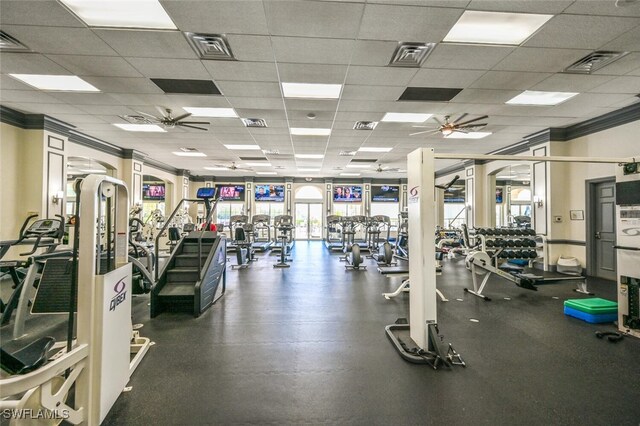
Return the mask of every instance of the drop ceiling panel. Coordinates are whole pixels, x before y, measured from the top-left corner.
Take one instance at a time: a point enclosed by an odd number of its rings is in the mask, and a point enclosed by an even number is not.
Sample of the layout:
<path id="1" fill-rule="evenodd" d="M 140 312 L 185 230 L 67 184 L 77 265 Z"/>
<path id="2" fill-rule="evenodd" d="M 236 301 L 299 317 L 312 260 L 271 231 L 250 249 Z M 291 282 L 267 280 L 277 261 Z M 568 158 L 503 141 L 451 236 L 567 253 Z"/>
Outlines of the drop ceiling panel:
<path id="1" fill-rule="evenodd" d="M 356 85 L 347 85 L 343 88 L 342 99 L 349 100 L 372 100 L 395 101 L 401 96 L 405 89 L 405 86 L 378 86 Z"/>
<path id="2" fill-rule="evenodd" d="M 417 87 L 438 87 L 461 88 L 469 87 L 472 83 L 482 76 L 485 72 L 474 70 L 466 70 L 462 69 L 458 70 L 446 69 L 426 69 L 424 68 L 419 70 L 411 80 L 408 86 Z"/>
<path id="3" fill-rule="evenodd" d="M 591 92 L 598 93 L 621 93 L 636 94 L 640 93 L 640 77 L 636 76 L 624 76 L 620 77 L 617 77 L 602 85 L 595 88 L 591 90 Z"/>
<path id="4" fill-rule="evenodd" d="M 2 103 L 8 102 L 25 103 L 46 103 L 50 104 L 57 103 L 63 103 L 64 101 L 41 91 L 33 90 L 8 90 L 3 87 L 1 98 Z"/>
<path id="5" fill-rule="evenodd" d="M 162 90 L 146 78 L 105 77 L 84 77 L 85 80 L 104 92 L 136 94 L 155 94 L 153 93 L 163 94 Z"/>
<path id="6" fill-rule="evenodd" d="M 378 67 L 350 66 L 346 81 L 347 84 L 360 85 L 383 86 L 400 86 L 407 85 L 418 71 L 418 69 L 412 68 L 388 67 Z"/>
<path id="7" fill-rule="evenodd" d="M 470 10 L 478 10 L 502 12 L 520 12 L 527 13 L 550 14 L 558 14 L 565 10 L 574 1 L 560 0 L 546 0 L 524 1 L 502 0 L 503 1 L 487 0 L 472 0 L 467 8 Z"/>
<path id="8" fill-rule="evenodd" d="M 355 43 L 355 47 L 351 61 L 351 65 L 385 66 L 388 65 L 398 44 L 396 41 L 357 40 Z"/>
<path id="9" fill-rule="evenodd" d="M 171 79 L 177 76 L 181 79 L 210 80 L 211 77 L 200 60 L 171 59 L 157 58 L 126 58 L 129 63 L 145 76 L 151 78 L 158 78 Z"/>
<path id="10" fill-rule="evenodd" d="M 636 18 L 607 17 L 597 16 L 559 15 L 554 17 L 543 26 L 538 32 L 525 42 L 524 46 L 541 47 L 585 49 L 597 49 L 640 24 L 640 19 Z"/>
<path id="11" fill-rule="evenodd" d="M 23 74 L 40 74 L 67 75 L 71 74 L 68 70 L 43 55 L 34 53 L 17 53 L 1 52 L 0 71 L 4 74 L 14 73 Z M 26 87 L 30 87 L 23 83 L 20 83 Z"/>
<path id="12" fill-rule="evenodd" d="M 274 55 L 272 50 L 270 37 L 266 36 L 245 35 L 227 34 L 227 40 L 236 59 L 242 61 L 266 61 L 270 62 L 274 60 Z"/>
<path id="13" fill-rule="evenodd" d="M 51 95 L 61 101 L 73 105 L 120 105 L 120 102 L 116 99 L 107 94 L 99 93 L 80 93 L 58 92 L 52 92 Z"/>
<path id="14" fill-rule="evenodd" d="M 96 29 L 94 32 L 107 43 L 120 55 L 124 57 L 157 58 L 174 58 L 197 59 L 197 56 L 181 32 L 171 31 L 144 31 Z"/>
<path id="15" fill-rule="evenodd" d="M 282 1 L 264 2 L 264 6 L 266 13 L 270 34 L 274 35 L 293 36 L 339 38 L 355 38 L 359 28 L 351 23 L 359 21 L 365 5 L 354 3 L 309 2 L 289 1 Z"/>
<path id="16" fill-rule="evenodd" d="M 269 120 L 286 120 L 286 115 L 284 109 L 272 109 L 268 110 L 262 109 L 236 109 L 236 113 L 241 117 L 246 118 L 261 118 L 267 120 L 267 124 L 269 124 Z"/>
<path id="17" fill-rule="evenodd" d="M 520 47 L 509 55 L 494 68 L 494 70 L 509 71 L 540 72 L 549 72 L 553 73 L 562 71 L 568 66 L 592 51 L 588 50 L 564 49 L 539 48 L 528 47 Z"/>
<path id="18" fill-rule="evenodd" d="M 593 75 L 624 75 L 630 73 L 634 70 L 640 68 L 640 52 L 632 52 L 599 70 L 597 70 Z"/>
<path id="19" fill-rule="evenodd" d="M 623 7 L 616 7 L 614 0 L 597 1 L 591 0 L 578 0 L 566 9 L 565 13 L 588 15 L 606 15 L 631 16 L 640 17 L 640 4 L 630 4 Z"/>
<path id="20" fill-rule="evenodd" d="M 502 104 L 521 93 L 520 91 L 499 90 L 493 89 L 473 89 L 469 88 L 464 90 L 454 98 L 453 98 L 451 102 L 458 103 L 475 103 Z"/>
<path id="21" fill-rule="evenodd" d="M 235 81 L 234 80 L 242 81 L 271 82 L 278 82 L 278 75 L 276 67 L 274 63 L 260 62 L 224 61 L 205 60 L 201 61 L 211 77 L 216 81 L 221 80 Z"/>
<path id="22" fill-rule="evenodd" d="M 32 114 L 47 114 L 56 117 L 57 114 L 84 114 L 84 111 L 75 107 L 61 103 L 33 103 L 5 102 L 3 101 L 3 105 L 16 110 Z"/>
<path id="23" fill-rule="evenodd" d="M 515 49 L 514 47 L 494 46 L 480 46 L 457 44 L 449 44 L 443 43 L 438 45 L 433 52 L 426 60 L 423 65 L 424 68 L 470 69 L 483 70 L 490 70 Z"/>
<path id="24" fill-rule="evenodd" d="M 162 0 L 163 6 L 178 27 L 183 31 L 219 34 L 230 33 L 268 34 L 268 30 L 262 2 L 253 0 L 245 1 L 228 0 L 211 2 L 199 1 L 170 1 Z"/>
<path id="25" fill-rule="evenodd" d="M 280 81 L 285 82 L 311 83 L 334 84 L 343 84 L 348 66 L 343 65 L 300 64 L 283 63 L 277 65 L 280 77 Z"/>
<path id="26" fill-rule="evenodd" d="M 336 64 L 349 64 L 352 49 L 354 44 L 353 40 L 319 38 L 283 37 L 277 37 L 273 36 L 272 41 L 275 57 L 278 62 L 303 63 Z"/>
<path id="27" fill-rule="evenodd" d="M 615 78 L 611 76 L 593 75 L 556 74 L 531 87 L 531 90 L 539 91 L 584 92 L 599 86 Z"/>
<path id="28" fill-rule="evenodd" d="M 77 125 L 81 125 L 85 123 L 110 123 L 111 121 L 107 121 L 100 117 L 92 115 L 85 115 L 63 114 L 57 114 L 56 118 L 66 123 L 77 126 Z"/>
<path id="29" fill-rule="evenodd" d="M 244 97 L 239 97 L 227 96 L 227 99 L 231 105 L 235 108 L 273 109 L 281 109 L 284 107 L 284 103 L 281 97 L 268 98 L 264 97 L 250 97 L 252 98 Z"/>
<path id="30" fill-rule="evenodd" d="M 312 120 L 306 119 L 295 120 L 290 118 L 289 120 L 289 124 L 291 128 L 331 128 L 332 124 L 332 120 L 322 121 L 316 119 Z"/>
<path id="31" fill-rule="evenodd" d="M 69 54 L 100 55 L 115 56 L 116 52 L 90 30 L 86 28 L 56 27 L 40 26 L 35 31 L 33 26 L 27 26 L 3 25 L 3 30 L 7 32 L 34 51 L 45 54 Z"/>
<path id="32" fill-rule="evenodd" d="M 359 38 L 363 39 L 380 40 L 426 42 L 440 42 L 446 35 L 450 29 L 462 14 L 463 10 L 459 9 L 423 7 L 380 5 L 367 4 L 364 13 L 360 29 Z"/>
<path id="33" fill-rule="evenodd" d="M 54 61 L 74 74 L 81 76 L 139 77 L 143 75 L 135 69 L 131 64 L 121 57 L 113 56 L 75 55 L 47 55 L 49 59 Z"/>
<path id="34" fill-rule="evenodd" d="M 277 83 L 269 82 L 260 82 L 246 81 L 242 82 L 238 81 L 217 81 L 216 83 L 223 95 L 231 97 L 243 97 L 276 98 L 281 96 L 280 88 Z"/>
<path id="35" fill-rule="evenodd" d="M 329 122 L 329 126 L 333 120 L 335 115 L 335 109 L 331 109 L 323 110 L 314 109 L 313 112 L 316 116 L 315 119 L 311 120 L 307 117 L 308 110 L 302 109 L 298 110 L 294 109 L 288 109 L 287 112 L 288 119 L 293 122 L 302 122 L 303 125 L 300 127 L 309 127 L 310 124 L 317 121 L 325 122 Z M 295 127 L 292 123 L 292 127 Z"/>
<path id="36" fill-rule="evenodd" d="M 2 0 L 0 19 L 0 24 L 5 25 L 15 24 L 22 25 L 39 25 L 69 27 L 84 27 L 84 24 L 79 20 L 57 1 L 51 0 L 30 1 L 20 0 Z"/>
<path id="37" fill-rule="evenodd" d="M 509 72 L 511 71 L 489 71 L 476 80 L 470 87 L 472 88 L 487 89 L 523 90 L 526 90 L 536 84 L 552 75 L 551 73 Z"/>
<path id="38" fill-rule="evenodd" d="M 631 51 L 640 52 L 640 26 L 634 29 L 627 32 L 604 46 L 603 49 L 609 50 L 626 51 Z"/>
<path id="39" fill-rule="evenodd" d="M 289 99 L 288 97 L 285 101 L 287 110 L 300 110 L 308 112 L 323 111 L 335 111 L 338 104 L 338 100 L 319 100 L 297 99 Z"/>

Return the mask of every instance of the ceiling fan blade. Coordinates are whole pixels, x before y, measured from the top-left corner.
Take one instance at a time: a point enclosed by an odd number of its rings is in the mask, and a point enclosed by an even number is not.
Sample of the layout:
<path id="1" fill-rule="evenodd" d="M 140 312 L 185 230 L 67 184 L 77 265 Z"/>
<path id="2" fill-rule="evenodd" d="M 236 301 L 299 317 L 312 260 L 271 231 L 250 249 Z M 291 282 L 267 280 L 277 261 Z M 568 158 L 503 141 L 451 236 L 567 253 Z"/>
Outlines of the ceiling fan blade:
<path id="1" fill-rule="evenodd" d="M 457 132 L 466 134 L 470 132 L 465 128 L 456 128 L 452 130 L 454 131 L 452 132 Z"/>
<path id="2" fill-rule="evenodd" d="M 409 135 L 412 136 L 422 134 L 435 134 L 441 131 L 439 129 L 435 129 L 437 130 L 424 131 L 413 133 Z"/>
<path id="3" fill-rule="evenodd" d="M 430 126 L 426 126 L 414 125 L 411 127 L 418 128 L 427 128 L 436 129 L 436 127 Z"/>
<path id="4" fill-rule="evenodd" d="M 177 117 L 173 117 L 172 120 L 177 122 L 178 121 L 182 120 L 192 115 L 192 113 L 186 113 Z"/>
<path id="5" fill-rule="evenodd" d="M 176 123 L 177 124 L 194 124 L 205 125 L 209 125 L 210 123 L 211 122 L 199 121 L 181 121 Z"/>
<path id="6" fill-rule="evenodd" d="M 385 169 L 382 171 L 387 172 L 396 172 L 400 170 L 399 168 L 387 168 L 389 169 Z"/>
<path id="7" fill-rule="evenodd" d="M 479 117 L 461 123 L 457 123 L 457 126 L 462 126 L 472 123 L 489 117 L 486 115 L 483 116 Z"/>
<path id="8" fill-rule="evenodd" d="M 150 114 L 145 113 L 140 111 L 135 111 L 136 113 L 149 118 L 156 122 L 160 122 L 161 120 L 161 119 L 157 117 Z"/>
<path id="9" fill-rule="evenodd" d="M 196 129 L 206 131 L 208 131 L 208 129 L 206 128 L 195 126 L 187 124 L 180 123 L 176 123 L 176 125 L 184 127 Z"/>
<path id="10" fill-rule="evenodd" d="M 436 117 L 434 116 L 432 117 L 435 122 L 436 120 L 436 124 L 437 122 L 438 124 L 441 128 L 444 124 Z"/>
<path id="11" fill-rule="evenodd" d="M 467 113 L 463 113 L 460 117 L 455 120 L 452 124 L 455 124 L 459 122 L 465 117 L 469 114 Z"/>
<path id="12" fill-rule="evenodd" d="M 170 109 L 158 106 L 155 106 L 156 110 L 159 111 L 160 115 L 164 118 L 168 118 L 170 114 Z"/>
<path id="13" fill-rule="evenodd" d="M 456 126 L 457 129 L 472 129 L 486 126 L 489 123 L 480 123 L 476 124 L 473 124 L 461 126 Z"/>

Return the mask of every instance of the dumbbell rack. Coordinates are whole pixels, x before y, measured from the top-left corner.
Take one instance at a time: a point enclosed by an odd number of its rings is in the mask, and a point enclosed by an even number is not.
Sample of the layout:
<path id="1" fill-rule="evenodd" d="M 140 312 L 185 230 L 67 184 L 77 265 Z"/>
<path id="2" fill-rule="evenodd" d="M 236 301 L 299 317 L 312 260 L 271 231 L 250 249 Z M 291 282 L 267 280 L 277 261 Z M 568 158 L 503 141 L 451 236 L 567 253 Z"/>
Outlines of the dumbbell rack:
<path id="1" fill-rule="evenodd" d="M 537 249 L 538 249 L 535 232 L 527 230 L 519 230 L 508 228 L 481 228 L 473 233 L 476 245 L 479 250 L 485 252 L 492 260 L 493 266 L 497 268 L 501 262 L 505 262 L 514 259 L 528 260 L 528 266 L 532 267 L 535 262 L 540 260 L 540 254 Z"/>

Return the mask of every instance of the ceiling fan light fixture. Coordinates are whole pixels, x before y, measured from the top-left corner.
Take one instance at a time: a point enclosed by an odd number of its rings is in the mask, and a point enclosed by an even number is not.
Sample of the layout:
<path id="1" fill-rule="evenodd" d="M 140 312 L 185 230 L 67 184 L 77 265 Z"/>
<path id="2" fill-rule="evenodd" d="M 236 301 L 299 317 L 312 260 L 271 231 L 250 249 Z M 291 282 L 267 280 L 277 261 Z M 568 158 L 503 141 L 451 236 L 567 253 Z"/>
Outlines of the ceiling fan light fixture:
<path id="1" fill-rule="evenodd" d="M 441 133 L 445 136 L 449 136 L 454 133 L 454 130 L 450 128 L 445 128 L 441 130 Z"/>

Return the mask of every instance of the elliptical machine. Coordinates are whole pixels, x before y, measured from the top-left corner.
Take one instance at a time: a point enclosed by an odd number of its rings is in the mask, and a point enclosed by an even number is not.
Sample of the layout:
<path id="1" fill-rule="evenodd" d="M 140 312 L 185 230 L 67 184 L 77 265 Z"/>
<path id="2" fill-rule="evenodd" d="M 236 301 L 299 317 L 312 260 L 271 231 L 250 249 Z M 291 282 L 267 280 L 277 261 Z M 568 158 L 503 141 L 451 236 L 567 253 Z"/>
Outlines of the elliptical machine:
<path id="1" fill-rule="evenodd" d="M 370 254 L 367 258 L 375 259 L 379 266 L 391 266 L 397 264 L 397 262 L 393 262 L 393 248 L 389 241 L 391 224 L 389 216 L 383 215 L 376 215 L 369 218 L 367 225 L 367 230 L 368 242 Z M 384 242 L 380 244 L 381 239 L 380 236 L 384 230 L 386 233 L 386 238 L 384 238 Z"/>
<path id="2" fill-rule="evenodd" d="M 253 224 L 246 223 L 244 225 L 235 227 L 233 234 L 233 243 L 236 247 L 236 256 L 237 264 L 230 266 L 234 269 L 244 269 L 249 266 L 250 262 L 257 261 L 255 254 L 255 250 L 253 247 Z"/>
<path id="3" fill-rule="evenodd" d="M 293 222 L 292 216 L 288 215 L 279 215 L 274 218 L 274 226 L 277 230 L 279 236 L 281 240 L 281 244 L 280 257 L 279 262 L 273 265 L 276 268 L 288 268 L 292 265 L 285 263 L 290 260 L 286 257 L 289 252 L 288 248 L 289 233 L 291 233 L 294 227 Z"/>
<path id="4" fill-rule="evenodd" d="M 358 270 L 362 269 L 366 269 L 366 266 L 361 266 L 362 258 L 359 245 L 353 241 L 356 233 L 356 229 L 357 223 L 350 217 L 345 217 L 341 223 L 342 230 L 343 250 L 344 256 L 340 258 L 340 261 L 345 261 L 346 263 L 345 268 Z"/>

